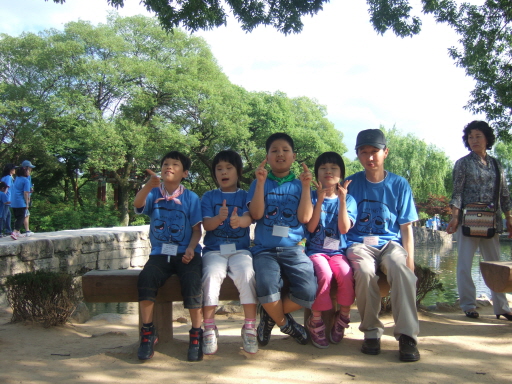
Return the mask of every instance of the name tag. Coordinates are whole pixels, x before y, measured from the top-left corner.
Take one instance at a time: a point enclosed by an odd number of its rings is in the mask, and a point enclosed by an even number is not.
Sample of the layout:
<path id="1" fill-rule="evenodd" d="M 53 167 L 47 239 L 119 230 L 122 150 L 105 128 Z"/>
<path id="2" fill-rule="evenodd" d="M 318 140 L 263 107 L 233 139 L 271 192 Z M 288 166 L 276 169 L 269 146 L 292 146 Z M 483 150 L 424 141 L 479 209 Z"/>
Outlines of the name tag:
<path id="1" fill-rule="evenodd" d="M 340 242 L 340 240 L 333 238 L 329 237 L 325 237 L 323 247 L 324 249 L 333 250 L 339 250 Z"/>
<path id="2" fill-rule="evenodd" d="M 178 245 L 169 243 L 166 243 L 162 245 L 162 254 L 173 256 L 176 256 L 178 252 Z"/>
<path id="3" fill-rule="evenodd" d="M 284 237 L 288 237 L 289 235 L 289 227 L 287 226 L 282 226 L 274 225 L 272 234 L 273 236 Z"/>
<path id="4" fill-rule="evenodd" d="M 227 244 L 221 244 L 220 247 L 220 251 L 221 255 L 228 255 L 232 254 L 236 252 L 236 248 L 235 244 L 229 243 Z"/>
<path id="5" fill-rule="evenodd" d="M 373 246 L 378 246 L 379 242 L 379 236 L 365 236 L 363 239 L 363 243 L 366 245 Z"/>

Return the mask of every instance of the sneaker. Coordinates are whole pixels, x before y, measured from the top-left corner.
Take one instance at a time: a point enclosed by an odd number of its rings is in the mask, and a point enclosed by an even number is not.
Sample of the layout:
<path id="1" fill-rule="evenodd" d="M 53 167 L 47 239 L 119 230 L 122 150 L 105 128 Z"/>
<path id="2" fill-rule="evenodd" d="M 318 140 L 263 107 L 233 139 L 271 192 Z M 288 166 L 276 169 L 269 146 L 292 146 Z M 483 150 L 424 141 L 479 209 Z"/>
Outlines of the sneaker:
<path id="1" fill-rule="evenodd" d="M 13 232 L 10 236 L 13 240 L 17 240 L 18 238 L 18 234 Z"/>
<path id="2" fill-rule="evenodd" d="M 158 338 L 156 330 L 154 326 L 149 327 L 142 327 L 140 333 L 141 337 L 141 341 L 138 350 L 138 356 L 139 360 L 147 360 L 152 358 L 154 354 L 154 347 L 158 342 Z"/>
<path id="3" fill-rule="evenodd" d="M 340 311 L 337 311 L 332 328 L 330 334 L 330 341 L 335 344 L 338 344 L 343 338 L 345 329 L 349 327 L 350 319 L 342 315 Z"/>
<path id="4" fill-rule="evenodd" d="M 307 323 L 307 328 L 313 345 L 320 349 L 328 348 L 329 343 L 325 335 L 325 330 L 326 328 L 324 322 L 321 320 L 315 323 L 311 315 Z"/>
<path id="5" fill-rule="evenodd" d="M 188 361 L 199 361 L 203 360 L 203 351 L 202 347 L 203 341 L 203 330 L 201 329 L 195 332 L 192 328 L 189 332 L 189 344 L 188 353 L 187 357 Z"/>
<path id="6" fill-rule="evenodd" d="M 420 354 L 417 348 L 417 343 L 413 338 L 403 334 L 399 338 L 399 357 L 400 361 L 409 362 L 414 362 L 420 360 Z"/>
<path id="7" fill-rule="evenodd" d="M 33 235 L 34 233 L 31 231 L 27 231 L 25 234 L 26 237 L 29 237 Z"/>
<path id="8" fill-rule="evenodd" d="M 255 328 L 246 328 L 244 323 L 244 326 L 242 327 L 241 334 L 243 342 L 243 348 L 246 353 L 254 354 L 258 352 L 258 350 L 257 333 Z"/>
<path id="9" fill-rule="evenodd" d="M 380 352 L 380 338 L 365 338 L 363 343 L 362 346 L 361 351 L 366 354 L 373 355 L 378 355 Z"/>
<path id="10" fill-rule="evenodd" d="M 213 328 L 205 329 L 203 333 L 203 340 L 202 349 L 204 354 L 208 355 L 212 355 L 216 353 L 218 348 L 217 341 L 218 335 L 218 330 L 216 326 Z"/>
<path id="11" fill-rule="evenodd" d="M 281 332 L 282 332 L 291 336 L 300 344 L 305 345 L 308 343 L 308 338 L 307 333 L 304 327 L 296 322 L 290 314 L 285 314 L 287 321 L 287 325 L 281 327 Z"/>
<path id="12" fill-rule="evenodd" d="M 272 330 L 275 325 L 275 322 L 268 314 L 264 309 L 262 305 L 260 308 L 260 322 L 257 328 L 257 339 L 260 346 L 266 346 L 270 339 Z"/>

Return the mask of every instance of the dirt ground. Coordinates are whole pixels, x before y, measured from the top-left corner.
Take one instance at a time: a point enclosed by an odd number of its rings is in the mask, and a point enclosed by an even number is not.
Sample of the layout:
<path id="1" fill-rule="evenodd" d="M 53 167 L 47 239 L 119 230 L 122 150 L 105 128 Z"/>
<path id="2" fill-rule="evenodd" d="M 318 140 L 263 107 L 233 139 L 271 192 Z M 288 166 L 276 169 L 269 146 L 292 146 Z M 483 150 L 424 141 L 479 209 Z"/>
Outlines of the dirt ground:
<path id="1" fill-rule="evenodd" d="M 445 312 L 420 312 L 420 329 L 419 346 L 421 361 L 413 363 L 403 363 L 398 360 L 398 343 L 392 335 L 393 319 L 388 315 L 382 317 L 387 329 L 382 340 L 382 353 L 376 356 L 363 355 L 360 351 L 363 335 L 358 329 L 359 317 L 356 309 L 352 309 L 352 323 L 341 343 L 322 350 L 311 345 L 301 346 L 275 328 L 269 345 L 254 355 L 246 354 L 241 348 L 240 328 L 243 321 L 241 315 L 228 315 L 216 316 L 220 332 L 218 353 L 199 362 L 191 363 L 186 361 L 187 339 L 190 325 L 174 323 L 175 338 L 170 344 L 157 344 L 154 359 L 141 363 L 136 356 L 138 342 L 137 315 L 102 314 L 83 324 L 69 324 L 59 327 L 44 328 L 36 324 L 9 323 L 11 313 L 9 308 L 0 307 L 0 383 L 10 384 L 29 383 L 240 383 L 371 383 L 512 383 L 512 322 L 496 319 L 490 306 L 479 308 L 481 316 L 478 320 L 466 318 L 461 311 Z M 295 316 L 298 321 L 303 321 L 299 311 Z"/>

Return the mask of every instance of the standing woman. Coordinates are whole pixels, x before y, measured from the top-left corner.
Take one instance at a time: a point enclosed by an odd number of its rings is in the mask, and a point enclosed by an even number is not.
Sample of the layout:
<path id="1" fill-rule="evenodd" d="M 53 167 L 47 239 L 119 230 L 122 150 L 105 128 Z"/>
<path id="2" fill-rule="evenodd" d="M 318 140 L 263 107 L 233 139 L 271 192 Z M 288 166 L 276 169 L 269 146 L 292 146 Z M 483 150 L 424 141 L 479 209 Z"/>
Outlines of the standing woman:
<path id="1" fill-rule="evenodd" d="M 4 225 L 3 227 L 6 234 L 9 235 L 12 233 L 11 224 L 11 212 L 10 208 L 11 196 L 11 192 L 14 181 L 14 177 L 13 176 L 16 171 L 16 167 L 13 163 L 9 163 L 5 165 L 2 174 L 1 181 L 5 183 L 8 187 L 6 191 L 7 199 L 8 203 L 5 205 L 3 217 L 4 219 Z"/>
<path id="2" fill-rule="evenodd" d="M 14 229 L 11 235 L 12 240 L 16 240 L 20 237 L 26 237 L 20 234 L 20 230 L 24 223 L 26 212 L 29 206 L 31 185 L 29 178 L 32 168 L 30 167 L 19 167 L 16 172 L 16 177 L 11 194 L 11 204 L 15 218 Z"/>
<path id="3" fill-rule="evenodd" d="M 457 265 L 457 284 L 461 308 L 469 318 L 478 318 L 479 314 L 476 310 L 476 290 L 471 274 L 471 267 L 475 251 L 478 247 L 485 261 L 499 261 L 500 254 L 499 233 L 503 232 L 502 212 L 505 213 L 509 239 L 512 235 L 512 220 L 511 205 L 508 187 L 502 167 L 498 165 L 500 179 L 500 189 L 498 194 L 497 221 L 497 234 L 492 238 L 465 237 L 462 233 L 461 225 L 462 211 L 467 203 L 482 202 L 486 203 L 495 202 L 496 176 L 496 162 L 486 151 L 491 149 L 495 141 L 495 136 L 492 128 L 485 121 L 472 121 L 463 130 L 463 141 L 465 145 L 471 152 L 458 160 L 455 164 L 453 172 L 453 192 L 450 204 L 452 211 L 452 218 L 447 227 L 448 234 L 457 233 L 458 260 Z M 492 291 L 493 310 L 498 319 L 502 316 L 506 319 L 512 321 L 512 314 L 505 294 Z"/>

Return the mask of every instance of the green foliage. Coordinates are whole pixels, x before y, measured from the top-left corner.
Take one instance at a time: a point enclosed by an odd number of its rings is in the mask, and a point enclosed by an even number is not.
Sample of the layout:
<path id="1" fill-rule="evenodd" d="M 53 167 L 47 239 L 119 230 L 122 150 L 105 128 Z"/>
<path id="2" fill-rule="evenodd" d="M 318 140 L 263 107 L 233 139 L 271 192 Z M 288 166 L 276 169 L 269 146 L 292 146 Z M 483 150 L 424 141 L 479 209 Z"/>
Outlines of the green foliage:
<path id="1" fill-rule="evenodd" d="M 512 186 L 512 143 L 498 142 L 494 148 L 494 155 L 502 165 L 504 167 L 506 178 L 507 176 L 507 182 L 510 190 Z"/>
<path id="2" fill-rule="evenodd" d="M 76 284 L 72 275 L 50 271 L 40 270 L 35 272 L 28 272 L 7 276 L 4 286 L 7 294 L 7 299 L 13 311 L 11 322 L 28 321 L 32 321 L 42 323 L 46 326 L 52 326 L 61 325 L 65 323 L 76 307 L 81 298 L 81 287 Z"/>

